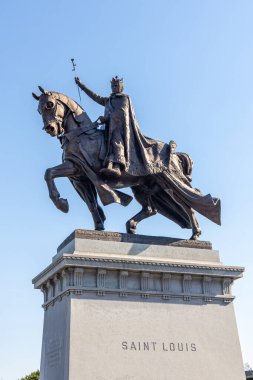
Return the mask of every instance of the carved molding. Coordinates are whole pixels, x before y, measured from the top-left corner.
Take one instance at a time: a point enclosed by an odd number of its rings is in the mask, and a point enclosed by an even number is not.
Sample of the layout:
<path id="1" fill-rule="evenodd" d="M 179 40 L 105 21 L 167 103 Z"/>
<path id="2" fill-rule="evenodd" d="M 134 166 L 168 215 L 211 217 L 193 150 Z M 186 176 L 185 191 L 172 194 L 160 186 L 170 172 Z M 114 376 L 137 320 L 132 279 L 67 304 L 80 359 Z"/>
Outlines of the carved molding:
<path id="1" fill-rule="evenodd" d="M 203 293 L 206 294 L 212 294 L 212 278 L 208 276 L 204 276 L 203 279 Z"/>
<path id="2" fill-rule="evenodd" d="M 97 272 L 97 287 L 101 289 L 105 288 L 106 279 L 106 275 L 107 271 L 103 269 L 98 269 Z"/>
<path id="3" fill-rule="evenodd" d="M 230 295 L 231 293 L 231 289 L 233 282 L 233 280 L 229 278 L 225 278 L 223 281 L 223 295 Z"/>
<path id="4" fill-rule="evenodd" d="M 62 284 L 62 290 L 65 290 L 67 288 L 68 284 L 68 273 L 67 269 L 63 269 L 61 272 Z"/>
<path id="5" fill-rule="evenodd" d="M 44 298 L 44 305 L 48 300 L 48 291 L 45 285 L 44 285 L 42 286 L 41 286 L 40 290 L 42 291 Z"/>
<path id="6" fill-rule="evenodd" d="M 85 267 L 87 263 L 93 263 L 95 268 L 97 264 L 101 265 L 106 264 L 108 267 L 112 264 L 116 266 L 120 265 L 129 266 L 126 270 L 130 270 L 134 267 L 148 267 L 153 270 L 159 271 L 160 269 L 165 270 L 168 272 L 171 270 L 176 272 L 179 270 L 193 274 L 197 272 L 205 273 L 202 272 L 205 271 L 207 276 L 209 271 L 213 273 L 209 276 L 214 275 L 213 272 L 217 272 L 217 275 L 221 274 L 221 276 L 225 276 L 226 272 L 228 277 L 234 277 L 238 278 L 241 277 L 243 272 L 244 272 L 244 268 L 240 267 L 223 266 L 219 265 L 201 264 L 194 263 L 190 264 L 182 263 L 176 263 L 157 261 L 140 260 L 117 258 L 112 258 L 81 256 L 77 256 L 66 254 L 53 263 L 32 280 L 34 284 L 44 280 L 42 279 L 55 271 L 57 272 L 57 268 L 61 267 L 61 269 L 70 268 L 73 266 L 77 267 L 81 265 Z M 38 285 L 39 288 L 42 285 Z"/>
<path id="7" fill-rule="evenodd" d="M 168 273 L 163 273 L 162 278 L 162 289 L 164 293 L 169 292 L 170 288 L 170 282 L 172 278 L 172 275 Z"/>
<path id="8" fill-rule="evenodd" d="M 60 302 L 64 296 L 68 296 L 72 294 L 76 296 L 84 296 L 89 293 L 93 293 L 96 296 L 117 295 L 123 299 L 127 297 L 155 298 L 159 297 L 162 303 L 174 300 L 190 301 L 193 299 L 198 299 L 207 302 L 215 301 L 230 302 L 235 298 L 231 295 L 231 289 L 233 281 L 231 278 L 221 277 L 215 278 L 220 285 L 220 294 L 212 290 L 213 280 L 211 276 L 201 275 L 192 275 L 179 273 L 175 274 L 167 273 L 161 273 L 159 277 L 156 272 L 119 270 L 115 279 L 115 270 L 111 270 L 100 268 L 95 269 L 80 267 L 71 267 L 60 271 L 46 281 L 40 288 L 44 295 L 44 308 L 47 309 L 49 305 L 53 306 L 56 302 Z M 203 290 L 201 294 L 195 294 L 192 285 L 193 279 L 196 286 Z M 89 276 L 86 277 L 86 271 L 89 271 Z M 108 284 L 115 284 L 110 286 Z M 138 283 L 139 288 L 136 287 Z"/>
<path id="9" fill-rule="evenodd" d="M 75 286 L 80 286 L 81 288 L 84 284 L 84 269 L 82 268 L 75 268 L 74 273 L 74 282 Z"/>
<path id="10" fill-rule="evenodd" d="M 191 293 L 191 289 L 192 277 L 191 275 L 184 275 L 183 278 L 183 292 L 186 293 Z"/>
<path id="11" fill-rule="evenodd" d="M 159 298 L 161 302 L 172 301 L 172 299 L 185 301 L 196 300 L 207 302 L 216 301 L 225 303 L 229 303 L 234 300 L 234 296 L 214 295 L 210 297 L 206 297 L 202 294 L 196 294 L 186 295 L 182 293 L 180 294 L 176 293 L 172 293 L 165 295 L 160 292 L 144 292 L 136 290 L 128 291 L 127 295 L 130 296 L 138 297 L 146 299 L 151 298 Z M 64 296 L 69 296 L 72 294 L 76 296 L 84 296 L 88 293 L 91 293 L 95 295 L 100 296 L 113 295 L 118 294 L 119 297 L 124 297 L 124 293 L 123 293 L 116 289 L 112 290 L 97 290 L 97 288 L 90 289 L 69 289 L 63 292 L 47 302 L 43 304 L 43 307 L 46 311 L 50 306 L 54 306 L 57 302 L 61 302 Z"/>
<path id="12" fill-rule="evenodd" d="M 119 271 L 119 288 L 123 290 L 126 290 L 128 286 L 128 271 Z"/>
<path id="13" fill-rule="evenodd" d="M 245 268 L 239 267 L 220 266 L 216 265 L 193 264 L 177 263 L 173 263 L 153 261 L 146 261 L 126 259 L 111 258 L 91 257 L 81 257 L 70 255 L 66 255 L 62 258 L 60 258 L 58 263 L 65 259 L 69 260 L 86 261 L 90 262 L 113 263 L 122 264 L 120 263 L 127 264 L 134 264 L 144 266 L 160 266 L 170 268 L 181 268 L 200 269 L 204 269 L 222 271 L 240 272 L 243 273 Z"/>
<path id="14" fill-rule="evenodd" d="M 68 270 L 68 280 L 69 278 L 68 285 L 70 286 L 74 286 L 74 280 L 75 282 L 74 274 L 74 270 L 76 270 L 72 267 L 69 267 Z"/>
<path id="15" fill-rule="evenodd" d="M 144 291 L 148 291 L 149 289 L 149 283 L 150 273 L 146 272 L 142 272 L 141 275 L 141 290 Z"/>

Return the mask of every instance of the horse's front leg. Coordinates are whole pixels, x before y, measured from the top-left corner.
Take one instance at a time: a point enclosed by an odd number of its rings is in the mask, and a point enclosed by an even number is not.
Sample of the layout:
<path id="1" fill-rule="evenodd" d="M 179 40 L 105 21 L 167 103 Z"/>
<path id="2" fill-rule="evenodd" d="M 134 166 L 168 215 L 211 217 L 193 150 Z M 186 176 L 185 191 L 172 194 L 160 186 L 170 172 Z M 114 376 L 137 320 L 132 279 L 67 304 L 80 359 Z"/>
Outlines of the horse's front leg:
<path id="1" fill-rule="evenodd" d="M 49 192 L 49 196 L 50 198 L 58 209 L 65 213 L 69 212 L 69 207 L 67 199 L 61 198 L 60 199 L 60 194 L 55 184 L 54 179 L 58 177 L 69 177 L 73 176 L 77 174 L 77 170 L 72 162 L 68 161 L 66 161 L 59 165 L 52 168 L 48 168 L 45 173 L 45 177 L 44 177 L 48 187 Z"/>

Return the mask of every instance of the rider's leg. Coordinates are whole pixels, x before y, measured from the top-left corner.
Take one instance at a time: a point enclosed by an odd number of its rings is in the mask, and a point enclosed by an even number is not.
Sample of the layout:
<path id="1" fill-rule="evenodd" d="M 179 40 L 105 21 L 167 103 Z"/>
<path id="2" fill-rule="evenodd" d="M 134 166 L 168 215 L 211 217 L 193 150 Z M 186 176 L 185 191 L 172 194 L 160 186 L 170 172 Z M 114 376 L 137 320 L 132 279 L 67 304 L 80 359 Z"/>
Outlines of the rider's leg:
<path id="1" fill-rule="evenodd" d="M 121 176 L 121 168 L 125 166 L 124 138 L 122 134 L 123 125 L 122 127 L 122 121 L 117 119 L 118 120 L 114 119 L 110 121 L 110 133 L 109 150 L 110 148 L 109 154 L 107 158 L 107 164 L 105 168 L 101 169 L 101 173 L 105 175 L 110 176 L 117 178 Z"/>

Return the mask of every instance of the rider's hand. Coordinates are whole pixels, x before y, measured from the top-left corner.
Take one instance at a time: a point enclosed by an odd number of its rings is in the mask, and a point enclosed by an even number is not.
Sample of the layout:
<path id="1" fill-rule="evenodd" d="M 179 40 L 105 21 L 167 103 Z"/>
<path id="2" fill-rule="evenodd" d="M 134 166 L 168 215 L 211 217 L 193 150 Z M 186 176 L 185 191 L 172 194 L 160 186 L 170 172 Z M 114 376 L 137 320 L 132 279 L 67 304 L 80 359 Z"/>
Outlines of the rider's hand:
<path id="1" fill-rule="evenodd" d="M 81 82 L 79 77 L 75 77 L 75 82 L 78 86 L 79 84 L 80 86 Z"/>
<path id="2" fill-rule="evenodd" d="M 98 119 L 99 123 L 104 124 L 107 120 L 107 118 L 103 116 L 100 116 Z"/>

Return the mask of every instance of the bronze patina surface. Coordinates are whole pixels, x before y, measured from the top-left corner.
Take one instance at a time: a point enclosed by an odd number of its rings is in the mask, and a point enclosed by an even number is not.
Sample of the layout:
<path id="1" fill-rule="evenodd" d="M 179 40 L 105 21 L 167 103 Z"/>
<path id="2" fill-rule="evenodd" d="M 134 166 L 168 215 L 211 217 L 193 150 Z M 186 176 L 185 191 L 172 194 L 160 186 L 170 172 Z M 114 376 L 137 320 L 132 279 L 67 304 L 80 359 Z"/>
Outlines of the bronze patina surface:
<path id="1" fill-rule="evenodd" d="M 32 96 L 38 101 L 38 110 L 42 117 L 45 131 L 52 137 L 57 137 L 63 150 L 63 160 L 62 164 L 46 170 L 45 177 L 48 187 L 50 197 L 58 209 L 64 212 L 68 212 L 69 207 L 66 199 L 61 198 L 54 181 L 58 177 L 68 177 L 77 192 L 86 203 L 93 217 L 95 230 L 103 230 L 105 218 L 104 212 L 98 203 L 97 194 L 104 206 L 115 202 L 125 206 L 131 202 L 132 197 L 120 191 L 121 188 L 130 187 L 136 200 L 141 204 L 142 210 L 126 222 L 127 233 L 135 233 L 137 224 L 144 219 L 158 213 L 168 218 L 184 228 L 192 229 L 192 240 L 197 240 L 201 233 L 194 211 L 195 210 L 215 223 L 220 224 L 220 200 L 208 194 L 204 195 L 198 190 L 191 186 L 192 161 L 188 154 L 176 152 L 176 142 L 165 143 L 152 139 L 143 135 L 139 128 L 130 97 L 123 93 L 123 80 L 116 77 L 111 80 L 112 94 L 108 97 L 103 97 L 96 94 L 89 89 L 76 77 L 75 80 L 79 87 L 96 102 L 105 107 L 105 113 L 93 123 L 83 108 L 76 102 L 67 96 L 54 91 L 48 91 L 39 86 L 41 94 Z"/>

